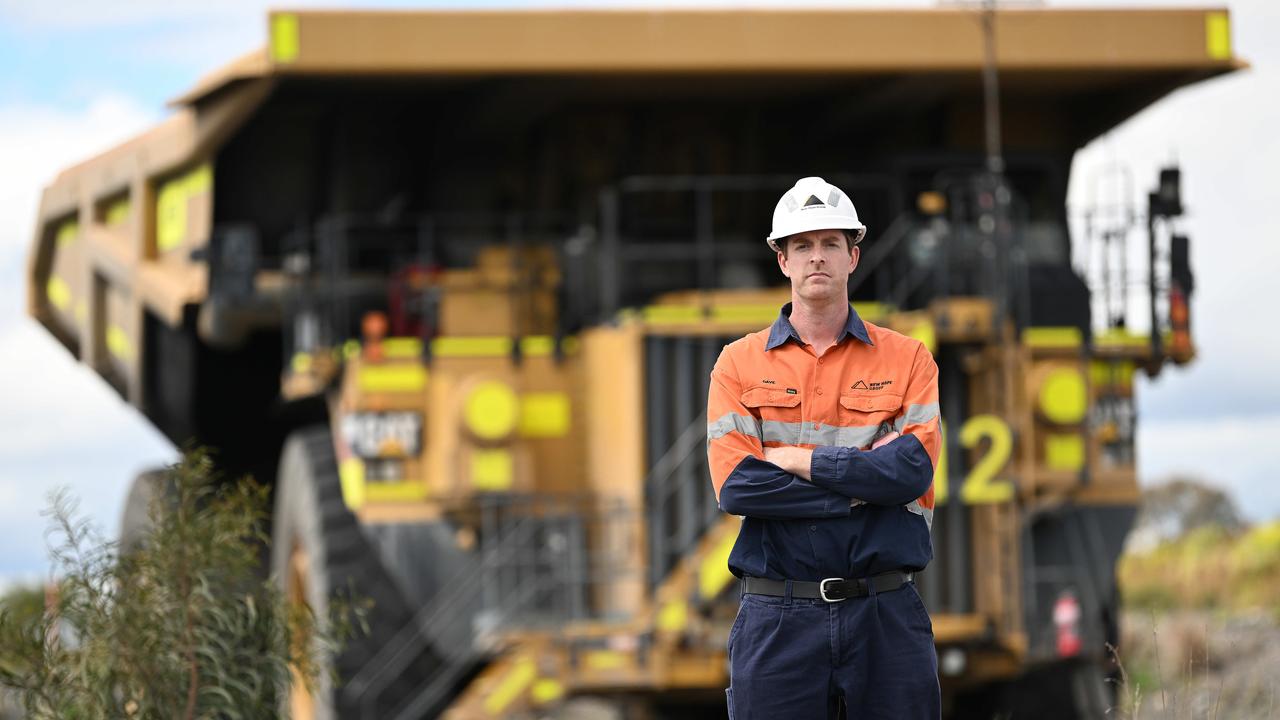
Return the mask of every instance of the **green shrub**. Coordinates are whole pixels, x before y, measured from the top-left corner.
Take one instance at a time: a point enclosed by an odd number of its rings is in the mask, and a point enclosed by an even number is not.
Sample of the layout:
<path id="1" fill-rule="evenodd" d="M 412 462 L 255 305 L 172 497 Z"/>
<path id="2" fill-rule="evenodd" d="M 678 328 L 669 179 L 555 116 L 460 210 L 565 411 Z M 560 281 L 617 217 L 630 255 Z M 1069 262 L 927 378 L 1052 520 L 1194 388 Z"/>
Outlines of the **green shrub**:
<path id="1" fill-rule="evenodd" d="M 352 629 L 348 604 L 334 602 L 334 618 L 316 618 L 305 606 L 289 605 L 273 581 L 263 578 L 259 566 L 269 490 L 250 481 L 221 483 L 205 453 L 192 452 L 169 471 L 172 491 L 157 491 L 140 548 L 123 554 L 77 513 L 77 505 L 64 493 L 54 495 L 49 513 L 57 541 L 51 549 L 56 576 L 55 599 L 46 611 L 35 613 L 0 612 L 0 684 L 16 690 L 29 718 L 157 718 L 275 718 L 293 675 L 310 686 L 326 668 L 326 660 Z"/>

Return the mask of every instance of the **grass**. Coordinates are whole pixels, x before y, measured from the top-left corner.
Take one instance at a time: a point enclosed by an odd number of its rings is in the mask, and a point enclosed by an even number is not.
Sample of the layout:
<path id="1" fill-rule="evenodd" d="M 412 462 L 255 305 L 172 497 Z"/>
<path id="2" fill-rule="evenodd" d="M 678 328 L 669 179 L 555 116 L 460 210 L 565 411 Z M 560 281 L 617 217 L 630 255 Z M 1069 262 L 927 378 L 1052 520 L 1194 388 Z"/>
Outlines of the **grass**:
<path id="1" fill-rule="evenodd" d="M 1278 710 L 1276 668 L 1280 666 L 1280 535 L 1280 520 L 1235 535 L 1214 527 L 1201 528 L 1144 553 L 1122 556 L 1118 569 L 1125 613 L 1120 646 L 1111 650 L 1120 674 L 1119 704 L 1108 716 L 1127 719 L 1217 720 L 1275 717 Z"/>
<path id="2" fill-rule="evenodd" d="M 1123 603 L 1126 608 L 1165 611 L 1182 608 L 1209 610 L 1264 610 L 1280 621 L 1280 520 L 1256 526 L 1243 534 L 1233 535 L 1213 525 L 1197 529 L 1178 540 L 1165 543 L 1148 552 L 1122 556 L 1118 567 Z"/>

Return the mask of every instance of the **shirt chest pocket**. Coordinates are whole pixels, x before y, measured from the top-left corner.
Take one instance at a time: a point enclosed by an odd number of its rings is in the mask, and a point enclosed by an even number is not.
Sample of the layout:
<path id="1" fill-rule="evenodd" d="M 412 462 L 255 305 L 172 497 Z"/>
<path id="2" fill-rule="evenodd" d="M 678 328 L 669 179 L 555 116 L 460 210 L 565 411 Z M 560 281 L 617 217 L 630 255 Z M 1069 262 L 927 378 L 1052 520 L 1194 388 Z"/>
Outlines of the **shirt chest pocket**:
<path id="1" fill-rule="evenodd" d="M 848 438 L 846 445 L 863 448 L 893 429 L 893 423 L 902 410 L 902 395 L 880 392 L 882 393 L 853 393 L 840 395 L 840 422 L 847 432 L 857 436 Z"/>
<path id="2" fill-rule="evenodd" d="M 799 422 L 801 415 L 801 399 L 798 392 L 789 392 L 784 389 L 764 387 L 753 387 L 742 392 L 741 403 L 762 421 Z"/>

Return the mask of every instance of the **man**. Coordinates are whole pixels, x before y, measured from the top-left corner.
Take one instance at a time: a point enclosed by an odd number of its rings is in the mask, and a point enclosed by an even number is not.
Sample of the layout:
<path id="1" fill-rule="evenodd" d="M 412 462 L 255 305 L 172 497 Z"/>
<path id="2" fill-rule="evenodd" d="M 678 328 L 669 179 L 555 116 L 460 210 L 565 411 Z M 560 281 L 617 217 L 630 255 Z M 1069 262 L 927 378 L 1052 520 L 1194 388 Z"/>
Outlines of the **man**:
<path id="1" fill-rule="evenodd" d="M 912 581 L 933 556 L 929 530 L 933 509 L 932 481 L 940 450 L 937 366 L 921 342 L 861 320 L 849 303 L 847 281 L 861 257 L 857 245 L 866 231 L 847 195 L 818 177 L 800 179 L 777 203 L 768 242 L 792 288 L 791 300 L 771 327 L 726 345 L 712 372 L 708 413 L 709 465 L 720 508 L 744 519 L 728 563 L 732 572 L 743 579 L 743 599 L 728 642 L 731 671 L 729 715 L 737 720 L 834 717 L 843 701 L 851 718 L 939 718 L 940 700 L 931 622 Z"/>

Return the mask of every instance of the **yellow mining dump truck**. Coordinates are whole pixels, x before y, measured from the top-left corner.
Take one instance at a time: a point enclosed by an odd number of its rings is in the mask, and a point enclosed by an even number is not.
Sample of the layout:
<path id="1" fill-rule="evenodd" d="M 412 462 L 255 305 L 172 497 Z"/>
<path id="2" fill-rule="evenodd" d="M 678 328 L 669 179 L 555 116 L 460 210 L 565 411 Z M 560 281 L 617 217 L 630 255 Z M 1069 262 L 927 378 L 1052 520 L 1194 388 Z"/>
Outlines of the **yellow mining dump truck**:
<path id="1" fill-rule="evenodd" d="M 335 659 L 342 682 L 285 698 L 295 718 L 685 717 L 724 711 L 725 641 L 739 591 L 724 562 L 740 521 L 718 511 L 705 465 L 707 375 L 723 343 L 771 323 L 787 293 L 764 239 L 775 199 L 801 175 L 822 175 L 848 191 L 872 231 L 851 288 L 860 316 L 923 339 L 940 364 L 947 465 L 936 477 L 935 559 L 919 582 L 932 615 L 949 713 L 985 717 L 1023 702 L 1099 717 L 1104 640 L 1116 638 L 1114 562 L 1135 510 L 1133 375 L 1190 360 L 1186 239 L 1177 233 L 1178 173 L 1164 173 L 1148 207 L 1150 335 L 1127 332 L 1126 315 L 1090 306 L 1103 291 L 1073 269 L 1064 195 L 1074 151 L 1175 88 L 1237 69 L 1224 10 L 1000 11 L 994 20 L 1004 173 L 984 171 L 983 15 L 966 9 L 917 11 L 725 11 L 279 12 L 269 15 L 269 45 L 200 80 L 159 127 L 64 172 L 44 191 L 29 266 L 29 313 L 175 442 L 214 446 L 228 471 L 253 473 L 274 486 L 271 568 L 295 599 L 317 608 L 344 586 L 375 601 L 371 632 Z"/>

